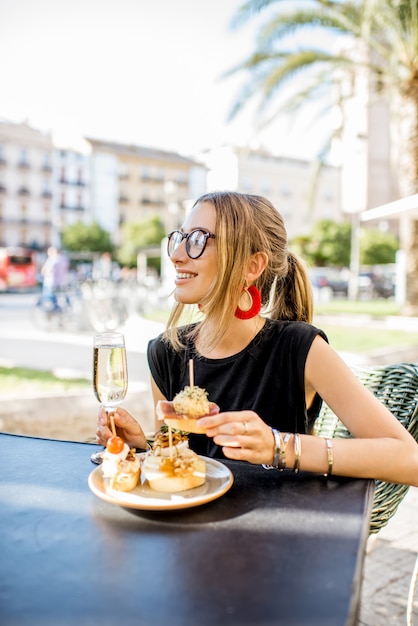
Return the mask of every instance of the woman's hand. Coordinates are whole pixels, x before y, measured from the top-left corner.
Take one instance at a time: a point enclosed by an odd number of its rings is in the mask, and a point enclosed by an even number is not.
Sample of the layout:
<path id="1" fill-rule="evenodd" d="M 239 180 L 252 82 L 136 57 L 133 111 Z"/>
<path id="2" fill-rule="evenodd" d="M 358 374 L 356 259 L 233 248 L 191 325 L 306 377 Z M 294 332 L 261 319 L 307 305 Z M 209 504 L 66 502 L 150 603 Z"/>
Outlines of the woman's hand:
<path id="1" fill-rule="evenodd" d="M 216 415 L 199 418 L 199 424 L 206 429 L 206 435 L 213 438 L 214 442 L 221 447 L 224 454 L 227 458 L 235 460 L 244 460 L 256 464 L 271 464 L 273 460 L 275 441 L 271 428 L 253 411 L 236 411 L 232 412 L 223 412 Z"/>
<path id="2" fill-rule="evenodd" d="M 146 438 L 140 425 L 124 408 L 116 408 L 113 414 L 113 417 L 117 433 L 129 446 L 141 449 L 147 448 Z M 109 438 L 113 436 L 110 424 L 109 416 L 103 408 L 101 408 L 98 417 L 96 433 L 96 442 L 105 446 Z"/>

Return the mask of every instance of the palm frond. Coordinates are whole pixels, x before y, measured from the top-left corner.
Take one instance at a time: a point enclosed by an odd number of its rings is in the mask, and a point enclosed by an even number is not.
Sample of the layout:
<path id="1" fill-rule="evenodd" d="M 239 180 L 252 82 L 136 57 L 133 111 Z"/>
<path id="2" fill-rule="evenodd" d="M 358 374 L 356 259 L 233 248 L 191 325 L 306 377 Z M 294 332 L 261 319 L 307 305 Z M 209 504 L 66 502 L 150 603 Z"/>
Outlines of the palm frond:
<path id="1" fill-rule="evenodd" d="M 256 15 L 260 13 L 267 8 L 274 4 L 286 1 L 287 0 L 248 0 L 240 6 L 231 20 L 230 25 L 232 29 L 241 27 Z M 294 0 L 294 4 L 295 3 L 301 0 Z"/>
<path id="2" fill-rule="evenodd" d="M 360 36 L 360 30 L 356 25 L 356 21 L 352 19 L 341 11 L 331 10 L 324 11 L 320 9 L 312 9 L 310 10 L 292 11 L 291 13 L 283 14 L 278 14 L 274 16 L 260 28 L 258 39 L 258 45 L 263 44 L 267 46 L 278 42 L 289 36 L 295 35 L 301 31 L 306 31 L 308 27 L 311 33 L 318 31 L 318 33 L 326 31 L 332 34 L 339 35 L 343 35 Z"/>

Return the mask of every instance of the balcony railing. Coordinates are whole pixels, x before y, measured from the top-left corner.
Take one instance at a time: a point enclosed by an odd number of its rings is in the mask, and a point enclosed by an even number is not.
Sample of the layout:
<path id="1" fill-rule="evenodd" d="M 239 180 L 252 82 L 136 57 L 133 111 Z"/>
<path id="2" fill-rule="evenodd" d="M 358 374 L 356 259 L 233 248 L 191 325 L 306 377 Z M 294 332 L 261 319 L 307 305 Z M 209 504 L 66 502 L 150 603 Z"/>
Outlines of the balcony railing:
<path id="1" fill-rule="evenodd" d="M 3 216 L 0 215 L 0 223 L 7 225 L 22 225 L 29 226 L 27 225 L 40 226 L 46 226 L 51 225 L 51 221 L 44 219 L 39 219 L 23 217 L 21 218 L 17 217 Z"/>
<path id="2" fill-rule="evenodd" d="M 64 203 L 60 203 L 59 208 L 62 210 L 83 212 L 87 209 L 82 205 L 78 205 L 76 206 L 72 205 L 68 205 Z"/>
<path id="3" fill-rule="evenodd" d="M 59 184 L 65 185 L 69 185 L 81 187 L 85 187 L 86 185 L 87 184 L 83 181 L 78 179 L 79 180 L 70 180 L 66 178 L 62 177 L 58 180 Z"/>
<path id="4" fill-rule="evenodd" d="M 156 176 L 146 175 L 142 174 L 141 176 L 140 174 L 140 179 L 144 182 L 150 183 L 163 184 L 165 181 L 164 176 Z"/>

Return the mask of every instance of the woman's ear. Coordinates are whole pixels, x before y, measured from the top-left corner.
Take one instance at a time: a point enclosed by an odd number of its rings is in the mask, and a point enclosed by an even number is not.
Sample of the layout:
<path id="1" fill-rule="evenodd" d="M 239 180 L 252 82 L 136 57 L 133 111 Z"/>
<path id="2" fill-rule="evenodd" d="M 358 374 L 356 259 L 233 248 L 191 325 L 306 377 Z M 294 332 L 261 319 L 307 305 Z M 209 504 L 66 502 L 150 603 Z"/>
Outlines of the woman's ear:
<path id="1" fill-rule="evenodd" d="M 257 252 L 252 256 L 248 267 L 247 278 L 248 283 L 251 283 L 257 279 L 262 273 L 266 267 L 268 262 L 268 257 L 266 253 L 262 252 Z"/>

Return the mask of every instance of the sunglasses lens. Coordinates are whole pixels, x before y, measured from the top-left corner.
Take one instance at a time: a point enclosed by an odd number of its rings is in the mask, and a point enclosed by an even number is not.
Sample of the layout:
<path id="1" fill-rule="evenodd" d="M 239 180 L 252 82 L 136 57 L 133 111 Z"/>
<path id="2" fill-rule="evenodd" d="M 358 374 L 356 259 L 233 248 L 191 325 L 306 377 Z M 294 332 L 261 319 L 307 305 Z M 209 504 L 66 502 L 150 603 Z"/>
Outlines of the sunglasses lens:
<path id="1" fill-rule="evenodd" d="M 189 235 L 187 239 L 186 245 L 186 249 L 188 254 L 191 258 L 198 258 L 203 252 L 205 248 L 207 239 L 207 235 L 204 231 L 198 230 L 193 230 Z"/>
<path id="2" fill-rule="evenodd" d="M 171 256 L 176 249 L 181 243 L 183 238 L 181 232 L 179 231 L 174 231 L 174 232 L 170 234 L 168 241 L 168 255 Z"/>
<path id="3" fill-rule="evenodd" d="M 198 229 L 196 229 L 187 234 L 183 233 L 180 231 L 174 231 L 169 235 L 167 247 L 168 254 L 171 258 L 172 255 L 184 239 L 186 239 L 186 252 L 190 258 L 195 259 L 201 256 L 205 249 L 209 233 Z"/>

